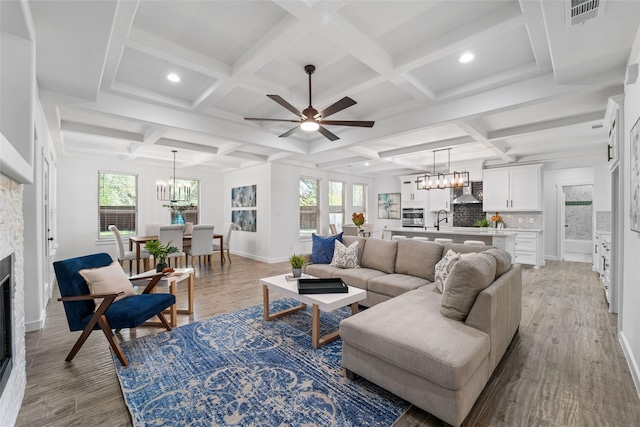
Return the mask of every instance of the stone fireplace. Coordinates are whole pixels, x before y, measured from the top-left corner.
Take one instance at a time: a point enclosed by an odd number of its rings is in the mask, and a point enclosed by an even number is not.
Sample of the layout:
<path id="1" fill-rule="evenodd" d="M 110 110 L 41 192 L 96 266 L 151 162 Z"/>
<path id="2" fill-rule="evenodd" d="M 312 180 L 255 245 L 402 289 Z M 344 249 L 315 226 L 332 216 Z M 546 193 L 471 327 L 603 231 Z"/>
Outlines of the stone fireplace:
<path id="1" fill-rule="evenodd" d="M 2 320 L 3 326 L 9 326 L 9 337 L 6 341 L 0 340 L 0 344 L 4 347 L 0 354 L 5 362 L 7 347 L 10 353 L 10 360 L 0 369 L 6 376 L 0 379 L 3 385 L 0 389 L 0 414 L 2 414 L 2 422 L 11 425 L 15 424 L 20 408 L 26 385 L 25 317 L 24 290 L 24 227 L 23 204 L 23 185 L 4 175 L 0 174 L 0 258 L 2 264 L 0 281 L 4 280 L 3 287 L 8 285 L 8 299 L 1 303 L 0 315 L 10 314 L 10 321 Z M 11 270 L 10 279 L 5 279 L 7 270 Z"/>

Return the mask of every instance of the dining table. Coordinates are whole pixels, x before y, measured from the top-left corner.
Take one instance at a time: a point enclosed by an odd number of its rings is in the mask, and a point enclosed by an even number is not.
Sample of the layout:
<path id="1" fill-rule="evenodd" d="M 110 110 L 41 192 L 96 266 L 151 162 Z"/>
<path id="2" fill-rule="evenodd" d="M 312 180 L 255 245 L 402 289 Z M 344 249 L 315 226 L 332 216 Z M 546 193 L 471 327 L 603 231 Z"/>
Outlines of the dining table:
<path id="1" fill-rule="evenodd" d="M 140 263 L 141 259 L 140 255 L 141 251 L 141 246 L 145 244 L 147 241 L 154 240 L 158 240 L 158 236 L 151 235 L 147 236 L 129 236 L 129 250 L 132 251 L 133 250 L 133 246 L 135 243 L 136 259 L 136 271 L 140 271 Z M 224 252 L 222 249 L 224 246 L 224 238 L 222 234 L 218 234 L 214 233 L 212 237 L 214 240 L 217 239 L 220 241 L 220 247 L 221 265 L 224 265 Z M 185 234 L 183 237 L 183 246 L 187 246 L 191 244 L 192 235 Z"/>

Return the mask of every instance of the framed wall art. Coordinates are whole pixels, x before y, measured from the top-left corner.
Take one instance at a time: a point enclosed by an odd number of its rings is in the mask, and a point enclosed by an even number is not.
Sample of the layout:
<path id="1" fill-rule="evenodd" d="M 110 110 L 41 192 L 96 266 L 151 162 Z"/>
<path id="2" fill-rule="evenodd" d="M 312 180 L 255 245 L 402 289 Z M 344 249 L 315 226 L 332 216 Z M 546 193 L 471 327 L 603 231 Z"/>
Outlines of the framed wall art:
<path id="1" fill-rule="evenodd" d="M 630 186 L 631 190 L 630 227 L 632 231 L 640 232 L 640 128 L 640 117 L 631 129 L 630 136 L 630 157 L 631 163 Z"/>
<path id="2" fill-rule="evenodd" d="M 401 219 L 401 193 L 382 193 L 378 195 L 378 219 Z"/>
<path id="3" fill-rule="evenodd" d="M 232 210 L 232 221 L 235 225 L 237 230 L 244 231 L 253 232 L 257 232 L 257 210 L 253 209 L 254 210 Z"/>
<path id="4" fill-rule="evenodd" d="M 231 189 L 231 204 L 232 208 L 237 208 L 256 207 L 257 193 L 257 185 L 249 185 L 251 186 L 236 187 Z"/>

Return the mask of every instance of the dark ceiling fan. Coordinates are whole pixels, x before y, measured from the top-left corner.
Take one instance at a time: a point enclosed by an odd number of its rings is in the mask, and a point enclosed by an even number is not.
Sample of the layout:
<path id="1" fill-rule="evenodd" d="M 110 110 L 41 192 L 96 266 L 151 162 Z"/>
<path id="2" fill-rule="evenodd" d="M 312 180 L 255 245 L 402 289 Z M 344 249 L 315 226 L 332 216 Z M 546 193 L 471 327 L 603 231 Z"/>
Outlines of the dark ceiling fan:
<path id="1" fill-rule="evenodd" d="M 299 123 L 299 125 L 278 136 L 287 137 L 300 128 L 307 131 L 318 131 L 332 142 L 340 138 L 321 125 L 332 125 L 362 127 L 373 127 L 375 121 L 324 120 L 329 116 L 349 107 L 356 104 L 356 101 L 346 96 L 320 112 L 312 107 L 311 75 L 315 72 L 315 65 L 306 65 L 304 68 L 309 77 L 309 106 L 301 112 L 281 97 L 278 95 L 266 95 L 276 102 L 299 117 L 299 120 L 259 118 L 245 118 L 245 120 L 287 122 Z"/>

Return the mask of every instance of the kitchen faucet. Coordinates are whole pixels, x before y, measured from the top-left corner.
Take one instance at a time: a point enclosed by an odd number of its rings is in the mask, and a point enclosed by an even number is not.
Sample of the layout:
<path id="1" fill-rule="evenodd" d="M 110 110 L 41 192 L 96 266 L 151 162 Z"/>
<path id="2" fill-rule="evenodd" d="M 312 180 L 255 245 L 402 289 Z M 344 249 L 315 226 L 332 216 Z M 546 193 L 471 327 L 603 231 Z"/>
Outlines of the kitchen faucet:
<path id="1" fill-rule="evenodd" d="M 434 226 L 439 232 L 440 228 L 440 222 L 444 221 L 443 220 L 447 223 L 448 223 L 447 211 L 443 209 L 442 209 L 437 212 L 437 219 L 435 224 L 434 225 Z M 443 212 L 444 212 L 445 216 L 443 219 L 440 219 L 440 213 Z"/>

